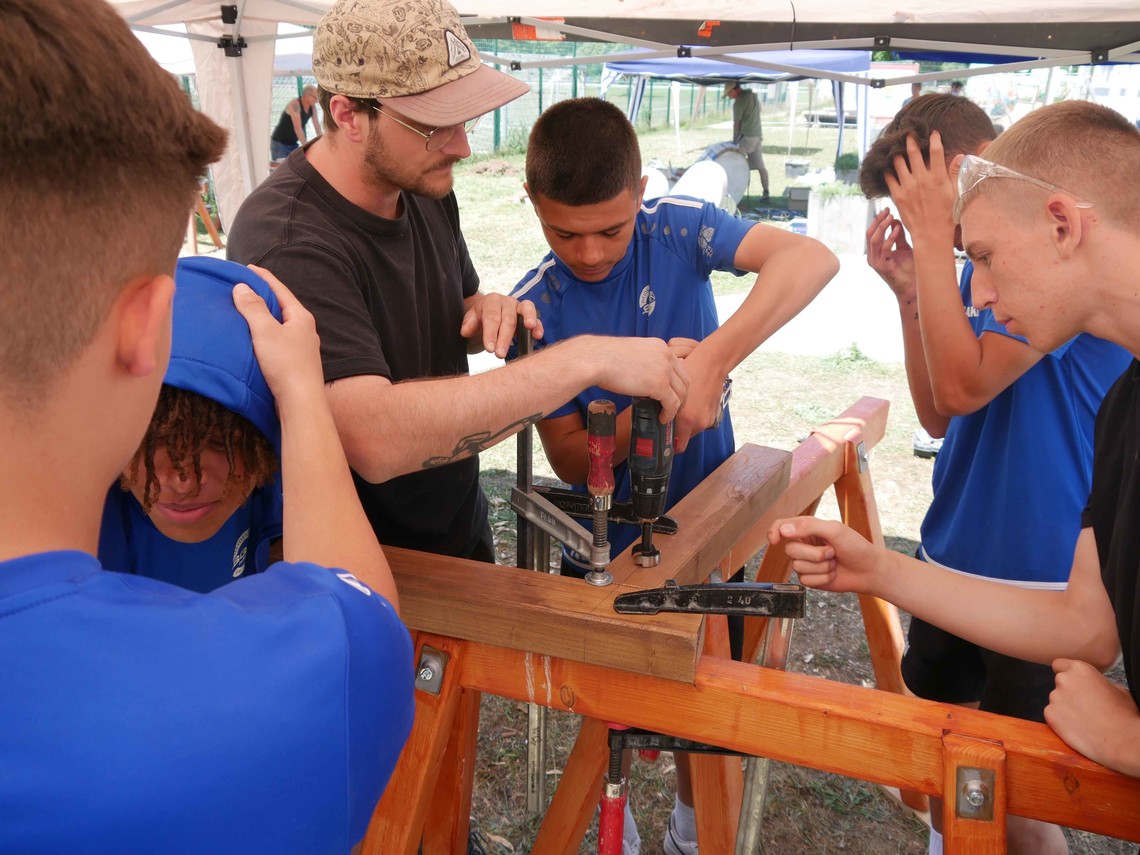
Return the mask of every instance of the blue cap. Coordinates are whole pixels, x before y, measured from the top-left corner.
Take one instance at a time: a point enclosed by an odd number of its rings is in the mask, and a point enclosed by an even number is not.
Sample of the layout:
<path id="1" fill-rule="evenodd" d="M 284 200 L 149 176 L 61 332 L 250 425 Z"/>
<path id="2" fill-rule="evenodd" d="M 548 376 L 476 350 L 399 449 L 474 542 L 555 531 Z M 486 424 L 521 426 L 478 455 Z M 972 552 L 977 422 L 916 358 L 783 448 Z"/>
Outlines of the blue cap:
<path id="1" fill-rule="evenodd" d="M 246 321 L 233 304 L 232 291 L 235 284 L 243 282 L 264 299 L 274 317 L 281 321 L 281 309 L 268 284 L 248 267 L 216 257 L 188 257 L 179 260 L 176 268 L 171 357 L 163 383 L 210 398 L 247 419 L 268 439 L 275 450 L 280 452 L 280 426 L 274 400 L 254 354 L 250 332 Z"/>

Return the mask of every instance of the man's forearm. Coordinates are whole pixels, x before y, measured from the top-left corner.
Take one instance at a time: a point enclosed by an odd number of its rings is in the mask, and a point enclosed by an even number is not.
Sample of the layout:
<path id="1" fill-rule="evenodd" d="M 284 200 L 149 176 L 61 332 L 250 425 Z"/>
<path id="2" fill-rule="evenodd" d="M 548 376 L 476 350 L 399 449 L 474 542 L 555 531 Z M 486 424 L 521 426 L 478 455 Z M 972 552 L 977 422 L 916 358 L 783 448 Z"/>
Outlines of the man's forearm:
<path id="1" fill-rule="evenodd" d="M 282 480 L 284 491 L 283 544 L 285 561 L 305 561 L 350 571 L 398 608 L 398 600 L 392 574 L 371 525 L 361 507 L 327 402 L 319 398 L 315 401 L 279 402 L 282 427 Z"/>
<path id="2" fill-rule="evenodd" d="M 582 336 L 554 345 L 497 369 L 478 374 L 386 384 L 376 378 L 367 384 L 356 378 L 335 382 L 328 387 L 333 409 L 350 464 L 364 479 L 378 483 L 400 475 L 462 460 L 502 441 L 569 400 L 586 387 L 600 385 L 622 394 L 644 394 L 663 399 L 675 411 L 684 392 L 675 395 L 669 391 L 681 364 L 660 340 Z"/>

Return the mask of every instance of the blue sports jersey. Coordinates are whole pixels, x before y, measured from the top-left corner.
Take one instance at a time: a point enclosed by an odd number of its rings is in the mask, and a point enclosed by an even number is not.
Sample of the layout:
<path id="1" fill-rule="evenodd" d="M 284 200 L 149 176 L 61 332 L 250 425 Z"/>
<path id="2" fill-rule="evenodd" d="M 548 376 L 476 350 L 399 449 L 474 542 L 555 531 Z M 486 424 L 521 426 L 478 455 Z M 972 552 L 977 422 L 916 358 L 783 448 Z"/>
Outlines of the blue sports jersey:
<path id="1" fill-rule="evenodd" d="M 245 282 L 265 300 L 272 314 L 280 320 L 281 310 L 269 286 L 247 267 L 215 257 L 180 258 L 176 269 L 171 354 L 164 383 L 214 400 L 252 423 L 280 455 L 280 430 L 274 400 L 254 355 L 248 326 L 231 302 L 234 283 Z M 243 575 L 263 571 L 269 564 L 270 543 L 282 535 L 282 502 L 280 476 L 255 491 L 213 537 L 194 545 L 170 540 L 155 527 L 133 495 L 113 485 L 105 502 L 98 552 L 101 563 L 107 569 L 151 577 L 204 593 Z"/>
<path id="2" fill-rule="evenodd" d="M 717 270 L 740 274 L 733 262 L 743 237 L 755 224 L 732 216 L 714 205 L 683 197 L 663 197 L 647 203 L 639 212 L 631 241 L 624 257 L 602 282 L 582 282 L 552 252 L 510 292 L 517 298 L 533 301 L 545 328 L 542 340 L 535 345 L 540 348 L 580 334 L 669 338 L 684 337 L 701 340 L 717 329 L 718 321 L 709 275 Z M 727 410 L 720 427 L 694 434 L 685 452 L 674 457 L 666 505 L 669 509 L 736 451 L 731 421 Z M 600 398 L 613 399 L 619 413 L 630 406 L 631 398 L 592 386 L 549 415 L 554 418 L 578 412 L 585 424 L 589 403 Z M 609 535 L 612 554 L 619 554 L 641 535 L 636 527 L 611 525 Z M 630 490 L 627 464 L 615 466 L 615 501 L 629 500 Z M 588 568 L 588 562 L 567 555 L 572 562 Z M 584 484 L 573 487 L 584 492 Z"/>
<path id="3" fill-rule="evenodd" d="M 389 603 L 348 574 L 307 564 L 276 564 L 263 573 L 203 596 L 141 576 L 104 572 L 95 558 L 80 552 L 50 552 L 0 563 L 0 843 L 2 853 L 281 853 L 344 855 L 360 840 L 410 730 L 413 711 L 412 649 L 409 635 Z"/>
<path id="4" fill-rule="evenodd" d="M 193 591 L 205 593 L 243 576 L 263 571 L 270 565 L 270 545 L 282 535 L 282 497 L 279 477 L 273 483 L 254 492 L 244 505 L 236 510 L 215 535 L 200 543 L 175 543 L 158 530 L 132 494 L 115 487 L 107 494 L 99 545 L 99 559 L 106 569 L 158 578 Z"/>
<path id="5" fill-rule="evenodd" d="M 1094 421 L 1104 395 L 1132 359 L 1122 347 L 1083 333 L 1047 355 L 989 403 L 972 414 L 952 418 L 933 469 L 933 500 L 921 527 L 923 558 L 955 570 L 1032 587 L 1063 589 L 1067 583 L 1083 511 L 1090 492 Z M 977 311 L 967 310 L 975 334 L 992 333 L 1011 336 L 987 308 Z M 964 304 L 972 307 L 970 284 L 973 266 L 968 262 L 962 271 L 961 288 Z"/>

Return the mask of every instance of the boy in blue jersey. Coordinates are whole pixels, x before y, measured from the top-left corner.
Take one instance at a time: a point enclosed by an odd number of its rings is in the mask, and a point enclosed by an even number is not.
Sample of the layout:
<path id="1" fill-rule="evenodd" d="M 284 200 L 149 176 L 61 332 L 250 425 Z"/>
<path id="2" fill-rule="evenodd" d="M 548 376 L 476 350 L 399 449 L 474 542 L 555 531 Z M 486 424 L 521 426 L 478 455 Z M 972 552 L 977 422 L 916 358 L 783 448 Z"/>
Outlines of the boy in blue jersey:
<path id="1" fill-rule="evenodd" d="M 953 571 L 874 546 L 837 522 L 806 518 L 775 521 L 768 535 L 772 543 L 784 542 L 802 583 L 828 590 L 867 593 L 887 599 L 915 615 L 986 648 L 1052 666 L 1056 682 L 1045 711 L 1045 720 L 1071 748 L 1116 771 L 1140 778 L 1140 492 L 1140 335 L 1140 306 L 1135 297 L 1140 258 L 1140 132 L 1122 115 L 1088 101 L 1065 101 L 1037 109 L 1013 125 L 980 156 L 956 157 L 947 170 L 939 135 L 931 138 L 929 167 L 924 163 L 916 140 L 907 143 L 908 168 L 899 174 L 899 187 L 915 183 L 930 197 L 952 202 L 966 252 L 976 265 L 970 291 L 977 309 L 986 309 L 1040 352 L 1050 353 L 1083 331 L 1124 346 L 1135 359 L 1106 395 L 1096 420 L 1091 487 L 1079 524 L 1067 587 L 1063 591 L 1022 587 Z M 1122 656 L 1128 689 L 1113 683 L 1101 673 Z M 1048 513 L 1028 536 L 1044 536 L 1056 523 Z M 1004 573 L 1019 574 L 1021 561 L 1014 555 Z M 999 535 L 996 525 L 987 525 L 981 536 Z"/>
<path id="2" fill-rule="evenodd" d="M 987 115 L 970 100 L 931 93 L 911 100 L 884 130 L 864 159 L 860 183 L 869 198 L 891 195 L 902 222 L 885 209 L 868 229 L 868 262 L 888 284 L 898 300 L 909 384 L 920 423 L 933 437 L 946 437 L 933 470 L 933 501 L 923 521 L 919 558 L 959 573 L 997 579 L 1018 587 L 1064 591 L 1090 485 L 1094 420 L 1104 395 L 1130 360 L 1123 347 L 1083 333 L 1045 354 L 1006 329 L 989 309 L 972 310 L 973 263 L 967 262 L 957 283 L 955 275 L 953 197 L 936 194 L 928 181 L 919 180 L 915 149 L 929 160 L 936 138 L 944 159 L 983 152 L 997 135 Z M 972 705 L 993 712 L 1041 722 L 1055 681 L 1050 666 L 1000 655 L 914 617 L 911 623 L 901 673 L 914 694 L 932 700 Z M 1067 852 L 1067 844 L 1058 826 L 1012 816 L 1008 824 L 1009 852 L 1048 855 Z M 939 800 L 933 800 L 930 851 L 941 852 Z M 909 229 L 913 250 L 902 229 Z"/>
<path id="3" fill-rule="evenodd" d="M 176 269 L 171 356 L 153 418 L 141 445 L 108 497 L 104 512 L 98 556 L 104 567 L 158 579 L 203 593 L 242 576 L 262 571 L 281 557 L 282 501 L 279 468 L 280 427 L 271 394 L 254 354 L 247 324 L 232 308 L 233 285 L 243 281 L 263 299 L 276 319 L 280 319 L 280 308 L 270 287 L 247 267 L 216 258 L 180 258 Z"/>
<path id="4" fill-rule="evenodd" d="M 729 413 L 719 411 L 726 378 L 744 358 L 813 299 L 839 269 L 836 257 L 816 240 L 732 217 L 713 205 L 686 198 L 663 197 L 641 207 L 645 183 L 636 133 L 620 109 L 597 98 L 560 101 L 541 115 L 531 131 L 527 149 L 526 188 L 552 252 L 516 286 L 511 295 L 534 303 L 544 330 L 540 348 L 583 333 L 664 339 L 683 357 L 690 379 L 688 394 L 676 418 L 674 458 L 666 507 L 674 505 L 736 450 Z M 538 423 L 537 429 L 555 473 L 568 484 L 583 486 L 587 475 L 586 414 L 591 400 L 611 398 L 618 408 L 616 499 L 629 499 L 629 480 L 625 459 L 629 444 L 631 398 L 591 386 Z M 678 795 L 664 844 L 668 854 L 697 852 L 686 759 L 678 757 Z M 709 279 L 713 270 L 760 274 L 740 309 L 720 327 Z M 633 526 L 610 526 L 610 542 L 615 555 L 627 548 L 640 532 Z M 563 553 L 563 571 L 581 575 L 588 567 L 580 557 Z M 627 810 L 627 852 L 639 850 L 639 839 Z"/>
<path id="5" fill-rule="evenodd" d="M 231 292 L 281 415 L 285 561 L 242 582 L 204 595 L 149 578 L 105 571 L 95 556 L 105 495 L 138 448 L 153 412 L 170 352 L 174 263 L 201 174 L 224 148 L 225 132 L 192 108 L 178 84 L 151 59 L 120 16 L 103 0 L 73 0 L 68 4 L 13 0 L 0 5 L 0 99 L 34 104 L 19 121 L 0 125 L 7 169 L 0 195 L 0 229 L 11 238 L 0 278 L 0 478 L 19 487 L 0 494 L 0 670 L 5 684 L 0 718 L 0 852 L 347 853 L 361 838 L 412 723 L 412 649 L 396 611 L 391 574 L 358 501 L 325 397 L 314 320 L 283 286 L 271 281 L 284 321 L 275 320 L 260 296 L 241 284 Z M 121 109 L 124 91 L 146 106 L 147 122 Z"/>

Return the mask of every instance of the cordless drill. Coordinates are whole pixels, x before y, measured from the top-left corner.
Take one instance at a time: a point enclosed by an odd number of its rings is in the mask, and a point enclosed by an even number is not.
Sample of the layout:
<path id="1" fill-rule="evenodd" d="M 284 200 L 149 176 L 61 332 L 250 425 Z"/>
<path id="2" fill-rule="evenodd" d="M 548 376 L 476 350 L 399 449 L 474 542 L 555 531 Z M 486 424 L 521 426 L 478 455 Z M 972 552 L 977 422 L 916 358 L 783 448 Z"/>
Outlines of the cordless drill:
<path id="1" fill-rule="evenodd" d="M 652 398 L 636 398 L 632 405 L 632 422 L 628 462 L 631 484 L 631 499 L 633 514 L 642 524 L 642 541 L 633 547 L 633 555 L 640 566 L 656 566 L 660 561 L 660 552 L 652 544 L 653 523 L 664 512 L 673 458 L 673 420 L 665 424 L 660 423 L 661 404 Z"/>

